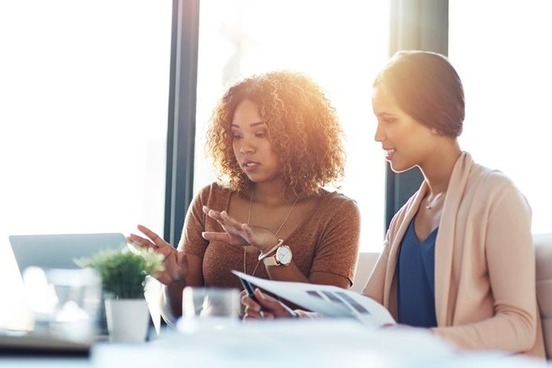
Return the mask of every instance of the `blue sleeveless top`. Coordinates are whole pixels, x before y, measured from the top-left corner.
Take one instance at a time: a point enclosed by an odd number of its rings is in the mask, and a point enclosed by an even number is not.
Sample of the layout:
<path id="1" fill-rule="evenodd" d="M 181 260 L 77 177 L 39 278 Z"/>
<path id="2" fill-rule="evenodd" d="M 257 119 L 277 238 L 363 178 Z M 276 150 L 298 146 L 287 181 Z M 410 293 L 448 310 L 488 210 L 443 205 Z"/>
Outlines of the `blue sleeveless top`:
<path id="1" fill-rule="evenodd" d="M 438 228 L 433 231 L 426 239 L 420 242 L 415 233 L 413 218 L 401 242 L 397 272 L 398 276 L 398 323 L 418 327 L 436 327 L 435 298 L 434 268 L 435 264 L 435 244 Z"/>

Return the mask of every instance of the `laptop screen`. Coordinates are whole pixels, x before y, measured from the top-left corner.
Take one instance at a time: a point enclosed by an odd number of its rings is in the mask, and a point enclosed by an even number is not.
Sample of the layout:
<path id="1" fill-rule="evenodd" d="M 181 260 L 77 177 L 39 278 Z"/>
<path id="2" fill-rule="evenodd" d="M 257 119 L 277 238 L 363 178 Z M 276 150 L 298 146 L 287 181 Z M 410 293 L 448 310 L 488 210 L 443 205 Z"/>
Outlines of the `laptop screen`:
<path id="1" fill-rule="evenodd" d="M 9 236 L 10 244 L 20 272 L 23 273 L 26 268 L 30 266 L 37 266 L 44 269 L 57 268 L 67 269 L 80 268 L 73 260 L 88 257 L 100 251 L 110 249 L 121 249 L 126 247 L 126 239 L 124 235 L 120 233 L 92 233 L 90 234 L 53 234 L 13 235 Z"/>

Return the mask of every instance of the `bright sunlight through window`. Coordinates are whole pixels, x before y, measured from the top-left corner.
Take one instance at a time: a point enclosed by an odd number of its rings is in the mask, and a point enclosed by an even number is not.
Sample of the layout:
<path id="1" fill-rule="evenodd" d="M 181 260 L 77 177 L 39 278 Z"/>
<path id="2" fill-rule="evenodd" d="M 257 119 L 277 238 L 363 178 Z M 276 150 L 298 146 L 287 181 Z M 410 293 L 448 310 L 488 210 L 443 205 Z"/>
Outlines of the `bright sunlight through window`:
<path id="1" fill-rule="evenodd" d="M 552 178 L 549 173 L 551 119 L 548 109 L 550 97 L 549 87 L 552 83 L 552 54 L 544 51 L 550 48 L 552 2 L 545 0 L 506 1 L 490 0 L 476 2 L 452 0 L 449 7 L 450 19 L 449 54 L 464 82 L 466 101 L 466 115 L 465 128 L 461 140 L 463 148 L 471 152 L 476 160 L 486 166 L 499 169 L 511 177 L 528 199 L 533 211 L 533 233 L 552 233 L 552 224 L 550 218 Z"/>
<path id="2" fill-rule="evenodd" d="M 251 74 L 277 69 L 289 69 L 304 72 L 316 80 L 326 91 L 333 103 L 344 127 L 346 136 L 347 160 L 346 177 L 339 190 L 357 201 L 362 214 L 361 251 L 380 251 L 384 234 L 384 205 L 385 163 L 382 149 L 373 139 L 376 124 L 371 108 L 371 86 L 375 74 L 388 58 L 389 4 L 385 1 L 362 1 L 350 0 L 316 1 L 276 0 L 267 1 L 237 0 L 202 1 L 201 7 L 199 51 L 196 172 L 194 187 L 196 191 L 213 180 L 211 168 L 204 160 L 204 143 L 205 128 L 211 112 L 217 100 L 231 82 Z"/>

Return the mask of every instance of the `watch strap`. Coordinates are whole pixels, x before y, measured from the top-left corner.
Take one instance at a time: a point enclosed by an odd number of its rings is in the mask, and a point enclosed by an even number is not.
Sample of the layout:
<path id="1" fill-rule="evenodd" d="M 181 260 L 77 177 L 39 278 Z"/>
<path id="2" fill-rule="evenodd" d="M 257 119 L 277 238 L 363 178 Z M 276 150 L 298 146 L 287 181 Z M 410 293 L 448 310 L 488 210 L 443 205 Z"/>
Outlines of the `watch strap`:
<path id="1" fill-rule="evenodd" d="M 277 259 L 275 253 L 274 255 L 267 257 L 263 259 L 263 262 L 265 266 L 276 266 L 280 265 L 280 264 Z"/>
<path id="2" fill-rule="evenodd" d="M 264 253 L 261 251 L 258 257 L 259 262 L 260 261 L 265 259 L 270 255 L 273 253 L 283 244 L 284 240 L 279 238 L 277 244 L 268 251 L 265 253 Z"/>

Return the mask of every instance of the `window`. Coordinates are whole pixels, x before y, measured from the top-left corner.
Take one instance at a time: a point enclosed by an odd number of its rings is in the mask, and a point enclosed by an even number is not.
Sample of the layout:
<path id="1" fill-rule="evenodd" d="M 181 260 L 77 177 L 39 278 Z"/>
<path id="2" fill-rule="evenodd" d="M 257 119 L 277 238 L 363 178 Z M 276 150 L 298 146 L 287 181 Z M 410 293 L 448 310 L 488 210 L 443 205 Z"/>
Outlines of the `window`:
<path id="1" fill-rule="evenodd" d="M 0 278 L 11 281 L 17 270 L 8 242 L 8 234 L 20 233 L 133 232 L 137 223 L 144 223 L 161 232 L 163 228 L 168 94 L 169 80 L 172 0 L 80 0 L 8 0 L 0 2 L 0 43 L 2 50 L 0 61 L 0 148 L 2 180 L 0 192 Z M 17 309 L 8 312 L 20 286 L 2 282 L 0 293 L 14 297 L 4 298 L 0 311 L 0 326 L 14 322 Z"/>
<path id="2" fill-rule="evenodd" d="M 194 188 L 195 192 L 213 180 L 212 169 L 204 159 L 204 139 L 207 123 L 215 103 L 231 82 L 251 74 L 276 69 L 291 69 L 307 73 L 324 88 L 337 110 L 346 133 L 347 161 L 346 176 L 339 191 L 358 201 L 362 217 L 361 251 L 381 251 L 384 232 L 384 207 L 385 163 L 382 149 L 373 139 L 376 125 L 371 106 L 371 85 L 376 73 L 388 59 L 389 7 L 388 2 L 366 2 L 350 0 L 316 1 L 275 0 L 271 1 L 222 0 L 201 2 L 200 14 L 197 110 L 196 167 Z"/>
<path id="3" fill-rule="evenodd" d="M 464 83 L 466 102 L 466 116 L 464 132 L 460 138 L 462 148 L 472 153 L 475 160 L 488 167 L 499 169 L 512 178 L 527 198 L 533 210 L 533 233 L 552 232 L 549 212 L 552 205 L 552 180 L 547 172 L 550 168 L 550 134 L 549 87 L 552 83 L 552 55 L 548 52 L 552 30 L 549 15 L 552 11 L 552 3 L 547 0 L 509 1 L 491 0 L 480 2 L 450 1 L 449 55 Z"/>

